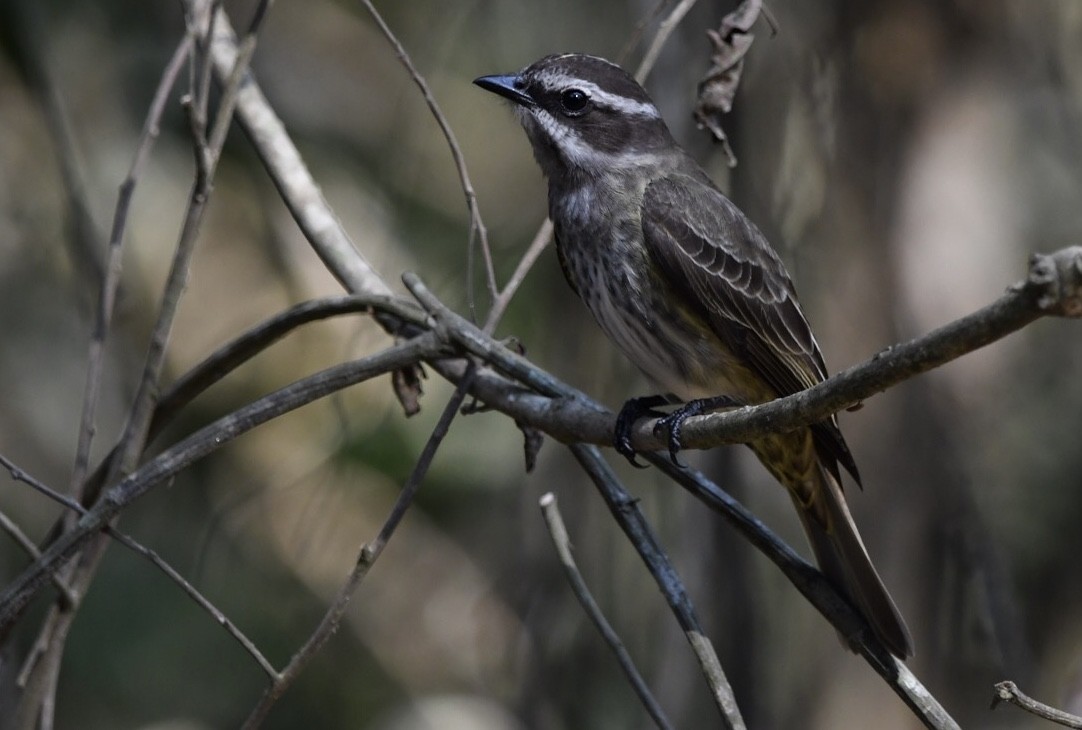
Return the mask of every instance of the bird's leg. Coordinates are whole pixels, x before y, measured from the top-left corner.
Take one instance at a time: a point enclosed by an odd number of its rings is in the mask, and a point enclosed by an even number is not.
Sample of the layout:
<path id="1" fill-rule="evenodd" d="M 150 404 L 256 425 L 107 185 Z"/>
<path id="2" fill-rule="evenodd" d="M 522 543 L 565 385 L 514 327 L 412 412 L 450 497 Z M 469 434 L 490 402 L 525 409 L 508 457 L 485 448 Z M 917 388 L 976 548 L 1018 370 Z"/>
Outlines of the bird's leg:
<path id="1" fill-rule="evenodd" d="M 668 433 L 668 449 L 671 461 L 677 466 L 683 468 L 683 464 L 678 460 L 677 455 L 682 448 L 681 433 L 684 421 L 690 417 L 700 415 L 721 408 L 728 408 L 741 407 L 745 404 L 729 396 L 722 395 L 708 398 L 692 400 L 671 413 L 659 419 L 654 428 L 655 435 L 667 429 Z"/>
<path id="2" fill-rule="evenodd" d="M 617 416 L 615 431 L 614 446 L 617 452 L 624 456 L 633 466 L 646 469 L 646 465 L 636 460 L 636 452 L 631 443 L 631 431 L 636 421 L 644 416 L 657 417 L 665 416 L 654 408 L 669 403 L 669 399 L 663 395 L 654 395 L 629 399 L 622 407 Z"/>

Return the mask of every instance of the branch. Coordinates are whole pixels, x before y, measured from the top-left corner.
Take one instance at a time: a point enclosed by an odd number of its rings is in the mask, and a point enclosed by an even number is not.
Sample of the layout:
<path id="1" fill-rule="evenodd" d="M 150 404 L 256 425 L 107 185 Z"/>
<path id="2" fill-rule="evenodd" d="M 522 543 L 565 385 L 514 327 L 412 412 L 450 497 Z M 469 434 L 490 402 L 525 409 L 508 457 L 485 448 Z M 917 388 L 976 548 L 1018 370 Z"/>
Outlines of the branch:
<path id="1" fill-rule="evenodd" d="M 352 571 L 316 629 L 282 672 L 276 676 L 242 726 L 242 730 L 252 730 L 259 727 L 273 705 L 296 679 L 336 630 L 351 598 L 381 554 L 414 500 L 432 462 L 468 392 L 475 369 L 471 367 L 453 392 L 382 527 L 375 538 L 363 546 Z"/>
<path id="2" fill-rule="evenodd" d="M 126 177 L 119 187 L 107 251 L 106 262 L 90 345 L 79 438 L 71 483 L 71 492 L 78 500 L 84 488 L 92 440 L 95 431 L 96 413 L 99 400 L 104 360 L 104 348 L 111 324 L 121 274 L 123 243 L 135 189 L 159 133 L 159 126 L 166 102 L 184 62 L 192 52 L 193 38 L 187 33 L 179 43 L 164 71 L 150 106 L 136 151 Z"/>
<path id="3" fill-rule="evenodd" d="M 958 726 L 948 713 L 902 662 L 895 657 L 881 644 L 864 619 L 822 574 L 779 538 L 740 503 L 698 471 L 676 467 L 665 453 L 653 453 L 643 455 L 670 478 L 728 521 L 750 543 L 772 561 L 801 593 L 868 663 L 926 726 L 940 730 L 956 730 Z"/>
<path id="4" fill-rule="evenodd" d="M 637 81 L 642 85 L 654 66 L 662 48 L 679 23 L 698 0 L 681 0 L 661 23 L 634 76 Z"/>
<path id="5" fill-rule="evenodd" d="M 110 525 L 106 525 L 102 530 L 122 545 L 150 562 L 176 584 L 234 638 L 255 660 L 264 670 L 274 676 L 274 669 L 250 639 L 217 608 L 177 571 L 155 552 Z M 84 517 L 88 510 L 73 499 L 58 492 L 26 472 L 0 453 L 0 464 L 10 472 L 12 479 L 23 482 L 45 496 L 63 506 L 72 514 Z M 79 597 L 61 580 L 59 575 L 53 574 L 53 582 L 60 592 L 65 605 L 78 605 Z M 20 542 L 35 561 L 41 559 L 41 553 L 35 545 L 24 537 Z M 52 630 L 40 633 L 39 641 L 46 639 Z M 54 614 L 54 618 L 60 619 L 62 614 Z M 7 516 L 0 514 L 5 521 Z"/>
<path id="6" fill-rule="evenodd" d="M 1045 315 L 1076 316 L 1082 311 L 1082 249 L 1075 248 L 1033 258 L 1029 277 L 991 305 L 912 342 L 892 348 L 868 362 L 839 375 L 806 392 L 762 406 L 704 418 L 704 422 L 714 421 L 715 432 L 707 435 L 715 443 L 749 440 L 769 431 L 792 428 L 811 423 L 916 374 L 928 370 L 1000 338 Z M 594 427 L 601 443 L 609 443 L 612 431 L 612 415 L 488 337 L 437 301 L 414 275 L 403 277 L 414 296 L 433 314 L 445 335 L 508 376 L 547 397 L 536 396 L 505 380 L 479 378 L 475 392 L 487 404 L 531 425 L 571 441 Z M 955 727 L 952 719 L 901 663 L 868 641 L 863 619 L 813 570 L 733 501 L 725 509 L 735 513 L 747 530 L 796 585 L 841 630 L 929 727 Z M 673 471 L 686 487 L 688 472 L 672 469 L 665 458 L 654 455 L 655 463 Z"/>
<path id="7" fill-rule="evenodd" d="M 48 577 L 69 556 L 105 527 L 113 517 L 155 486 L 169 479 L 198 459 L 214 451 L 238 436 L 269 420 L 354 384 L 412 365 L 424 359 L 434 359 L 443 353 L 443 345 L 434 334 L 428 333 L 394 346 L 374 355 L 352 362 L 332 367 L 287 386 L 221 418 L 184 439 L 146 463 L 120 482 L 106 491 L 92 509 L 87 512 L 70 532 L 64 534 L 44 551 L 40 559 L 30 566 L 0 593 L 0 632 L 6 630 Z"/>
<path id="8" fill-rule="evenodd" d="M 703 449 L 731 443 L 746 443 L 764 435 L 791 430 L 823 420 L 897 384 L 1001 339 L 1044 316 L 1082 317 L 1082 247 L 1070 247 L 1051 254 L 1032 256 L 1029 275 L 994 303 L 916 339 L 883 350 L 868 361 L 852 367 L 807 390 L 765 404 L 689 418 L 681 430 L 684 447 Z M 545 397 L 538 397 L 499 381 L 479 379 L 478 383 L 493 400 L 489 405 L 562 441 L 578 441 L 607 446 L 612 445 L 615 421 L 612 413 L 487 336 L 475 326 L 440 303 L 413 274 L 405 274 L 404 281 L 425 308 L 432 313 L 450 339 L 497 370 Z M 632 432 L 634 448 L 643 452 L 666 448 L 665 434 L 654 434 L 655 420 L 643 420 Z"/>
<path id="9" fill-rule="evenodd" d="M 572 444 L 570 448 L 574 456 L 595 484 L 617 522 L 632 543 L 649 570 L 675 616 L 695 654 L 726 728 L 743 730 L 745 726 L 733 693 L 712 645 L 699 623 L 689 597 L 675 569 L 662 549 L 635 500 L 621 485 L 612 470 L 595 447 L 582 444 Z"/>
<path id="10" fill-rule="evenodd" d="M 628 680 L 657 726 L 663 730 L 670 730 L 671 726 L 665 714 L 637 669 L 629 653 L 619 636 L 608 622 L 590 591 L 574 560 L 569 536 L 554 495 L 550 491 L 541 497 L 539 504 L 562 566 L 574 593 L 590 619 L 613 651 Z"/>
<path id="11" fill-rule="evenodd" d="M 491 297 L 495 299 L 498 294 L 498 286 L 486 227 L 481 216 L 476 195 L 469 176 L 465 159 L 454 132 L 424 78 L 416 68 L 406 50 L 374 6 L 370 0 L 360 0 L 375 21 L 380 31 L 392 46 L 397 57 L 419 89 L 425 102 L 436 121 L 451 153 L 465 198 L 470 217 L 470 239 L 468 247 L 467 278 L 467 294 L 472 312 L 473 241 L 475 232 L 482 253 L 487 285 Z"/>
<path id="12" fill-rule="evenodd" d="M 1015 705 L 1032 714 L 1060 725 L 1071 728 L 1082 728 L 1082 717 L 1062 711 L 1033 699 L 1022 692 L 1013 681 L 1005 681 L 995 684 L 996 691 L 991 704 L 992 709 L 996 708 L 1001 701 L 1005 701 Z"/>
<path id="13" fill-rule="evenodd" d="M 392 290 L 355 246 L 321 192 L 282 123 L 266 100 L 253 74 L 249 73 L 236 96 L 235 116 L 253 146 L 298 225 L 321 260 L 349 292 L 356 294 L 392 295 Z M 228 78 L 237 56 L 237 39 L 225 12 L 217 12 L 209 51 L 216 78 L 222 83 Z M 199 0 L 182 0 L 189 12 Z"/>

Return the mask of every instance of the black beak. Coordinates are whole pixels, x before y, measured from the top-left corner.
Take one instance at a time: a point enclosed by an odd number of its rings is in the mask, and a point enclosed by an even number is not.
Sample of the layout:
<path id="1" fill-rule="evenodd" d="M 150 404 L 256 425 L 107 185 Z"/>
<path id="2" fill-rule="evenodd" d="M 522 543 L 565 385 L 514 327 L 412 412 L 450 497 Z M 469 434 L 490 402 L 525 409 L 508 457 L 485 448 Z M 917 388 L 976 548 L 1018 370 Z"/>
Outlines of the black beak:
<path id="1" fill-rule="evenodd" d="M 486 90 L 492 92 L 523 106 L 533 106 L 537 105 L 532 97 L 524 91 L 525 86 L 520 76 L 516 74 L 507 74 L 505 75 L 497 75 L 483 76 L 475 79 L 473 83 Z"/>

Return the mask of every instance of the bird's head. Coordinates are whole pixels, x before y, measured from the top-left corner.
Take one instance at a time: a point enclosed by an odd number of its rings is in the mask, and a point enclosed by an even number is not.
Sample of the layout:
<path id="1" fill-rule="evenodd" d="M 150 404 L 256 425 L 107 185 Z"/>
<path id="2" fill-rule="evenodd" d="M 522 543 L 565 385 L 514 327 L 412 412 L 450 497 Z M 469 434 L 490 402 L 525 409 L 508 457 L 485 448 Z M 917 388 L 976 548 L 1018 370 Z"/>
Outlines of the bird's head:
<path id="1" fill-rule="evenodd" d="M 672 153 L 676 146 L 657 108 L 641 85 L 621 67 L 602 58 L 581 54 L 563 54 L 544 57 L 517 73 L 479 77 L 474 83 L 513 102 L 518 116 L 526 131 L 538 162 L 547 177 L 566 175 L 600 175 L 606 172 L 653 165 Z"/>

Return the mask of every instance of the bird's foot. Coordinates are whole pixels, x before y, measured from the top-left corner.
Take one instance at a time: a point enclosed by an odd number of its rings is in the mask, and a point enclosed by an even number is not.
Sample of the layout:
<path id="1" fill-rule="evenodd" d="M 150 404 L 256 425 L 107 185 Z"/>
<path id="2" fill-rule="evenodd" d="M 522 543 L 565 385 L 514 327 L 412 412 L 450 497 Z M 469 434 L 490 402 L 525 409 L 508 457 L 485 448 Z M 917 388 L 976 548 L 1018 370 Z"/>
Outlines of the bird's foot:
<path id="1" fill-rule="evenodd" d="M 680 462 L 677 455 L 682 448 L 681 435 L 683 424 L 689 418 L 721 408 L 741 407 L 743 403 L 729 396 L 716 396 L 691 401 L 669 414 L 659 419 L 654 427 L 654 435 L 660 435 L 664 432 L 668 431 L 668 448 L 670 459 L 674 465 L 684 469 L 685 465 Z"/>
<path id="2" fill-rule="evenodd" d="M 661 395 L 633 398 L 627 401 L 620 410 L 617 416 L 615 431 L 614 446 L 617 452 L 625 457 L 634 467 L 646 469 L 647 465 L 637 460 L 637 453 L 631 443 L 631 431 L 637 420 L 643 417 L 662 417 L 666 415 L 654 409 L 669 402 L 665 396 Z"/>

